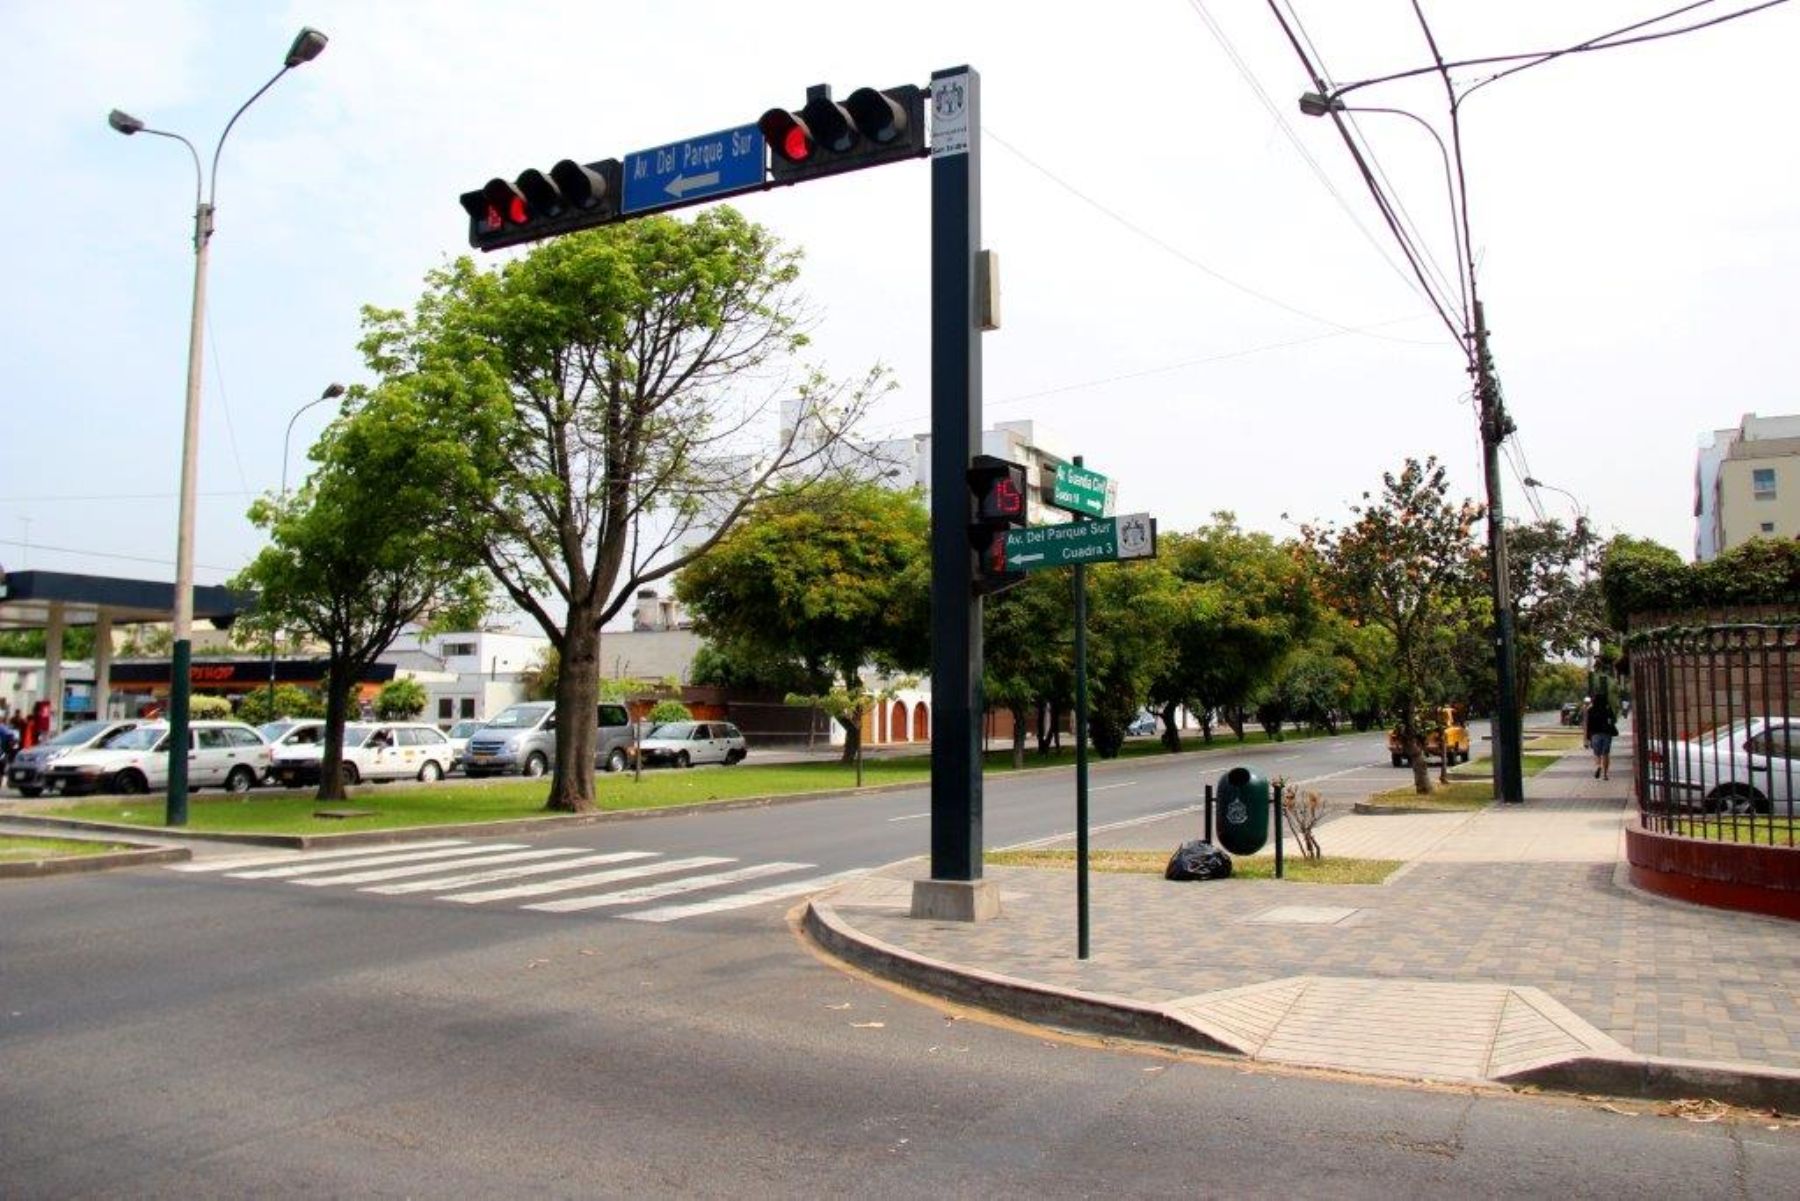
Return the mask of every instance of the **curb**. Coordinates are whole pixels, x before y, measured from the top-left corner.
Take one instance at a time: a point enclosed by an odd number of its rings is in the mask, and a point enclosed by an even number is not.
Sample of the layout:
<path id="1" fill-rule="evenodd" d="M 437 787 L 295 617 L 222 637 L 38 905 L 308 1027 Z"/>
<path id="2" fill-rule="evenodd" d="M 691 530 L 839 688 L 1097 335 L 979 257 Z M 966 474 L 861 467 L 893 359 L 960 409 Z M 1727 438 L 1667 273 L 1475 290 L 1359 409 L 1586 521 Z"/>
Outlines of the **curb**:
<path id="1" fill-rule="evenodd" d="M 192 851 L 185 847 L 156 847 L 141 846 L 128 850 L 95 855 L 78 855 L 0 864 L 0 879 L 32 879 L 50 876 L 91 872 L 150 864 L 186 861 L 192 859 Z"/>
<path id="2" fill-rule="evenodd" d="M 1255 1062 L 1257 1057 L 1217 1038 L 1160 1006 L 1127 998 L 1070 990 L 931 959 L 860 932 L 843 920 L 830 904 L 816 899 L 807 903 L 801 928 L 822 951 L 875 975 L 938 996 L 1022 1021 L 1075 1033 L 1170 1046 Z M 1665 1100 L 1703 1096 L 1743 1106 L 1800 1112 L 1800 1071 L 1752 1064 L 1683 1060 L 1649 1056 L 1620 1058 L 1585 1055 L 1532 1066 L 1485 1082 L 1492 1087 Z"/>

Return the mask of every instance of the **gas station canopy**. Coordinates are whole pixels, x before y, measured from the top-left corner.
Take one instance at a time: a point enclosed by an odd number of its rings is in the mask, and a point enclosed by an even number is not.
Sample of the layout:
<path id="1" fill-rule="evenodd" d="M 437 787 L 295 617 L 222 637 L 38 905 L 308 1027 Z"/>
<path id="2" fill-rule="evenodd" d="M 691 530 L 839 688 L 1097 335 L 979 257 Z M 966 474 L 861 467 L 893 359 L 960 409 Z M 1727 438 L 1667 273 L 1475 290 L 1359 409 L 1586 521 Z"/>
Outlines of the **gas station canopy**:
<path id="1" fill-rule="evenodd" d="M 62 626 L 89 626 L 104 618 L 112 625 L 172 621 L 175 586 L 168 582 L 28 570 L 0 573 L 0 629 L 50 629 L 53 607 L 60 606 Z M 240 611 L 249 608 L 254 597 L 219 586 L 194 587 L 194 616 L 222 629 L 228 627 Z"/>

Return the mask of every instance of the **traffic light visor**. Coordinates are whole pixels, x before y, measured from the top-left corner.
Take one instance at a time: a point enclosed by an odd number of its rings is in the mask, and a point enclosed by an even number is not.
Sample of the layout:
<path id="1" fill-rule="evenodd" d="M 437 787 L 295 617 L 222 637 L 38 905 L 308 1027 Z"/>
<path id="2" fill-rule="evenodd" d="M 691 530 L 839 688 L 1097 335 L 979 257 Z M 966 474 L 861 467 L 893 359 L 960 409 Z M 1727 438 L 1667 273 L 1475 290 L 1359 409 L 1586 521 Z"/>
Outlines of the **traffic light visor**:
<path id="1" fill-rule="evenodd" d="M 854 147 L 860 136 L 848 112 L 843 106 L 822 97 L 817 97 L 808 101 L 800 113 L 800 118 L 816 143 L 835 154 L 845 153 Z"/>
<path id="2" fill-rule="evenodd" d="M 878 144 L 885 144 L 895 140 L 907 131 L 908 121 L 905 108 L 889 96 L 874 88 L 863 88 L 851 93 L 844 105 L 862 136 Z"/>

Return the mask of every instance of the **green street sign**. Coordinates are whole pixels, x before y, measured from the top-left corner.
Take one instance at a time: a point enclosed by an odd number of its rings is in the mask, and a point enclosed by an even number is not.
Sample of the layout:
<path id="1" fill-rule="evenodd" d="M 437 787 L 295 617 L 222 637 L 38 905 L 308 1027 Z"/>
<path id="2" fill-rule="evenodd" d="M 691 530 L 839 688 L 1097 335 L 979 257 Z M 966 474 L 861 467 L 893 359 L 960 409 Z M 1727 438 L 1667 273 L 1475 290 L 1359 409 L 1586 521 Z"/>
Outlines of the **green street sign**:
<path id="1" fill-rule="evenodd" d="M 1110 506 L 1111 490 L 1108 477 L 1078 466 L 1064 463 L 1058 465 L 1049 500 L 1054 507 L 1095 517 L 1105 517 Z"/>
<path id="2" fill-rule="evenodd" d="M 1005 537 L 1005 571 L 1029 571 L 1091 563 L 1156 557 L 1156 522 L 1148 513 L 1099 518 L 1051 525 L 1023 527 L 1009 531 Z"/>

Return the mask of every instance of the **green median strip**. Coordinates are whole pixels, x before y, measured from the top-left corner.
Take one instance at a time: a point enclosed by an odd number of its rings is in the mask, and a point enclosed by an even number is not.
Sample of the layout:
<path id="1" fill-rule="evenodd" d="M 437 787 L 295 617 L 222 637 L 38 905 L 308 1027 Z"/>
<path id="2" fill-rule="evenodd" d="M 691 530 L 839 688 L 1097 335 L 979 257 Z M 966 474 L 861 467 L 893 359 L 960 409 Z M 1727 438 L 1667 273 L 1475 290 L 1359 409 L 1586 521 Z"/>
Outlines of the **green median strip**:
<path id="1" fill-rule="evenodd" d="M 1343 858 L 1328 858 L 1314 862 L 1290 856 L 1284 860 L 1284 880 L 1302 883 L 1337 884 L 1379 884 L 1402 865 L 1402 861 Z M 1162 875 L 1170 859 L 1170 852 L 1113 850 L 1089 852 L 1090 871 Z M 1042 868 L 1074 869 L 1076 852 L 1069 850 L 988 851 L 983 860 L 990 865 Z M 1232 879 L 1274 879 L 1273 857 L 1236 857 L 1232 858 Z"/>
<path id="2" fill-rule="evenodd" d="M 105 854 L 129 849 L 120 845 L 99 841 L 41 838 L 26 836 L 0 835 L 0 863 L 28 862 L 57 858 Z"/>

